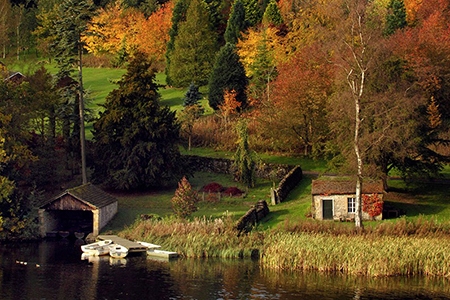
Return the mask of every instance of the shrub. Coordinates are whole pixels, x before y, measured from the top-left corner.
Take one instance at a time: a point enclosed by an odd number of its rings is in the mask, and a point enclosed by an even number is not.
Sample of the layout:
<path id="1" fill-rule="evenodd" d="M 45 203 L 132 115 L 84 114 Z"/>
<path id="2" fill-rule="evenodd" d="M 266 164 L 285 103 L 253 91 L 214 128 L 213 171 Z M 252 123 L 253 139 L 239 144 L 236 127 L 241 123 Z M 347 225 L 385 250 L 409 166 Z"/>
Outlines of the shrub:
<path id="1" fill-rule="evenodd" d="M 245 192 L 236 187 L 229 187 L 225 189 L 223 193 L 226 195 L 233 196 L 239 196 L 243 194 Z"/>
<path id="2" fill-rule="evenodd" d="M 202 187 L 202 191 L 210 193 L 216 193 L 220 192 L 224 189 L 222 185 L 218 183 L 214 182 L 212 182 Z"/>
<path id="3" fill-rule="evenodd" d="M 199 202 L 199 197 L 197 191 L 193 190 L 191 185 L 187 179 L 184 176 L 180 182 L 179 181 L 178 187 L 172 200 L 172 207 L 174 212 L 177 216 L 181 218 L 185 218 L 197 210 L 196 203 Z"/>

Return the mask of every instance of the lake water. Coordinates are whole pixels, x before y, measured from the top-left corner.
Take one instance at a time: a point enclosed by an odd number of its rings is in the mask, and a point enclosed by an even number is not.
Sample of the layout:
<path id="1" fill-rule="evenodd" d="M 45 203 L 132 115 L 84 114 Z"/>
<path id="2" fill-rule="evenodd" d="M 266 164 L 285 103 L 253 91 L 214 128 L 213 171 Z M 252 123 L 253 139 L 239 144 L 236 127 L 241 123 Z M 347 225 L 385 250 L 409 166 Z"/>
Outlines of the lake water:
<path id="1" fill-rule="evenodd" d="M 378 278 L 372 279 L 341 275 L 327 275 L 315 272 L 279 272 L 261 269 L 258 261 L 244 260 L 179 259 L 170 261 L 156 261 L 141 255 L 118 260 L 108 257 L 101 257 L 90 261 L 81 259 L 80 243 L 68 240 L 27 243 L 0 245 L 0 299 L 99 299 L 230 299 L 450 299 L 450 280 L 417 277 L 409 278 Z"/>

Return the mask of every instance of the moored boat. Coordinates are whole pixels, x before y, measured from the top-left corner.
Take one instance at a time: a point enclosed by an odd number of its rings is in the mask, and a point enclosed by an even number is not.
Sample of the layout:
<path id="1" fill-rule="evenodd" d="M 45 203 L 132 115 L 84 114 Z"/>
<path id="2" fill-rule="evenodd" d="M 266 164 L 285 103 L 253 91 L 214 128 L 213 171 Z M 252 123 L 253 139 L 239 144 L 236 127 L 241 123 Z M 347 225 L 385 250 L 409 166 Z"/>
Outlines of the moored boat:
<path id="1" fill-rule="evenodd" d="M 102 255 L 107 255 L 109 252 L 109 247 L 112 243 L 112 240 L 102 240 L 104 241 L 100 241 L 93 243 L 81 246 L 81 250 L 85 253 L 93 255 L 101 256 Z"/>
<path id="2" fill-rule="evenodd" d="M 116 258 L 125 258 L 128 254 L 128 249 L 125 247 L 121 245 L 117 244 L 113 244 L 109 246 L 109 253 L 111 257 Z"/>
<path id="3" fill-rule="evenodd" d="M 162 247 L 159 245 L 154 244 L 146 242 L 141 241 L 137 241 L 135 242 L 147 248 L 147 250 L 155 249 L 160 248 Z"/>
<path id="4" fill-rule="evenodd" d="M 171 259 L 179 257 L 177 252 L 163 250 L 155 249 L 150 249 L 148 250 L 147 251 L 147 255 L 151 257 L 167 259 Z"/>

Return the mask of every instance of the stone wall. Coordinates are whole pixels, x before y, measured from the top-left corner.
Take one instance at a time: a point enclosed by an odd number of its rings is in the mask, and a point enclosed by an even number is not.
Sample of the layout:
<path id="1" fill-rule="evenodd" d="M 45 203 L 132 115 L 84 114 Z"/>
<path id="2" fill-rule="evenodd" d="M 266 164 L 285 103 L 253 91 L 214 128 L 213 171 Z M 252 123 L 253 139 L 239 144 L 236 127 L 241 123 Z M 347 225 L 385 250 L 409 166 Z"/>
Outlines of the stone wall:
<path id="1" fill-rule="evenodd" d="M 269 214 L 269 209 L 266 201 L 265 200 L 261 200 L 256 203 L 256 205 L 249 209 L 245 215 L 241 217 L 237 223 L 236 227 L 239 232 L 247 232 L 251 231 L 252 227 L 256 225 L 262 219 Z"/>
<path id="2" fill-rule="evenodd" d="M 233 159 L 218 158 L 214 158 L 204 157 L 192 155 L 186 155 L 189 165 L 192 171 L 210 172 L 227 174 L 231 175 L 235 173 L 235 169 L 233 166 Z M 281 180 L 295 167 L 291 165 L 271 164 L 263 163 L 256 166 L 256 177 L 260 178 L 276 180 Z"/>
<path id="3" fill-rule="evenodd" d="M 280 182 L 277 188 L 271 190 L 271 201 L 273 205 L 275 205 L 285 200 L 290 192 L 295 188 L 302 179 L 302 174 L 303 176 L 302 170 L 300 166 L 296 166 L 291 170 L 284 177 Z"/>

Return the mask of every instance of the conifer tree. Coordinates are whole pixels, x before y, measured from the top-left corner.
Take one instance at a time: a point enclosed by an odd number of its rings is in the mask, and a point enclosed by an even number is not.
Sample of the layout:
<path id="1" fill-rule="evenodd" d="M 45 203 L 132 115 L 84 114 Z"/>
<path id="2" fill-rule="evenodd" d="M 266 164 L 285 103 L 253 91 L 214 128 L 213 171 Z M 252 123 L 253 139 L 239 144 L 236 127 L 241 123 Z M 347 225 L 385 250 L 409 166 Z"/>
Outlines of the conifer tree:
<path id="1" fill-rule="evenodd" d="M 238 41 L 241 37 L 241 33 L 246 29 L 245 12 L 245 8 L 241 0 L 236 0 L 233 5 L 232 8 L 229 19 L 228 20 L 226 29 L 224 37 L 225 37 L 225 41 L 236 45 Z"/>
<path id="2" fill-rule="evenodd" d="M 172 81 L 169 72 L 172 54 L 175 47 L 175 40 L 178 33 L 179 24 L 184 21 L 185 21 L 187 9 L 188 9 L 190 0 L 178 0 L 175 5 L 172 14 L 172 20 L 171 18 L 172 26 L 169 32 L 169 40 L 167 44 L 166 52 L 165 57 L 166 55 L 166 67 L 165 71 L 166 75 L 166 81 L 168 85 L 172 85 Z"/>
<path id="3" fill-rule="evenodd" d="M 186 16 L 186 21 L 179 24 L 179 31 L 174 43 L 174 48 L 170 58 L 170 63 L 168 72 L 172 85 L 179 87 L 183 87 L 187 86 L 192 82 L 199 86 L 207 84 L 214 62 L 215 56 L 217 49 L 217 36 L 215 32 L 211 27 L 209 13 L 203 0 L 191 0 Z"/>
<path id="4" fill-rule="evenodd" d="M 155 82 L 155 72 L 143 54 L 136 54 L 134 59 L 130 63 L 126 73 L 119 82 L 119 88 L 111 92 L 107 97 L 105 105 L 105 110 L 94 124 L 94 141 L 95 155 L 93 176 L 95 181 L 117 189 L 129 190 L 164 186 L 177 180 L 184 171 L 178 147 L 180 126 L 176 120 L 175 115 L 168 107 L 161 107 L 159 100 L 158 86 Z"/>
<path id="5" fill-rule="evenodd" d="M 389 4 L 388 9 L 390 13 L 386 16 L 386 24 L 385 33 L 386 35 L 390 35 L 394 33 L 397 29 L 400 29 L 406 27 L 407 23 L 406 18 L 406 9 L 403 0 L 391 0 Z"/>
<path id="6" fill-rule="evenodd" d="M 258 0 L 243 0 L 243 4 L 245 9 L 245 19 L 248 27 L 252 27 L 260 23 L 262 18 L 263 12 L 262 14 L 261 8 L 258 2 Z"/>
<path id="7" fill-rule="evenodd" d="M 202 94 L 199 90 L 199 87 L 197 86 L 193 83 L 191 83 L 183 99 L 183 106 L 185 107 L 194 105 L 198 104 L 198 101 L 202 98 Z"/>
<path id="8" fill-rule="evenodd" d="M 277 26 L 282 24 L 283 22 L 282 16 L 278 6 L 275 0 L 270 0 L 269 4 L 267 6 L 263 16 L 263 23 L 270 25 L 274 25 Z"/>
<path id="9" fill-rule="evenodd" d="M 71 75 L 73 65 L 76 65 L 78 69 L 78 107 L 79 117 L 77 129 L 80 136 L 82 175 L 82 184 L 87 183 L 86 151 L 85 147 L 84 110 L 84 94 L 82 68 L 83 64 L 83 48 L 84 44 L 82 40 L 82 35 L 86 34 L 86 30 L 89 22 L 94 14 L 95 10 L 92 1 L 78 0 L 64 0 L 59 7 L 59 18 L 55 21 L 54 32 L 56 39 L 53 45 L 56 53 L 56 59 L 60 68 L 58 75 L 60 80 Z"/>
<path id="10" fill-rule="evenodd" d="M 236 169 L 236 173 L 238 180 L 244 184 L 248 187 L 254 187 L 255 183 L 255 161 L 252 153 L 249 146 L 248 139 L 248 130 L 247 123 L 241 120 L 237 123 L 236 128 L 238 136 L 237 147 L 234 159 L 234 165 Z"/>
<path id="11" fill-rule="evenodd" d="M 208 96 L 209 104 L 213 109 L 217 110 L 220 105 L 224 102 L 224 91 L 236 91 L 236 100 L 241 103 L 241 108 L 245 107 L 247 103 L 246 91 L 248 83 L 248 79 L 246 76 L 244 67 L 240 61 L 235 44 L 228 43 L 222 47 L 218 54 L 210 80 L 209 85 L 209 94 Z"/>

